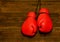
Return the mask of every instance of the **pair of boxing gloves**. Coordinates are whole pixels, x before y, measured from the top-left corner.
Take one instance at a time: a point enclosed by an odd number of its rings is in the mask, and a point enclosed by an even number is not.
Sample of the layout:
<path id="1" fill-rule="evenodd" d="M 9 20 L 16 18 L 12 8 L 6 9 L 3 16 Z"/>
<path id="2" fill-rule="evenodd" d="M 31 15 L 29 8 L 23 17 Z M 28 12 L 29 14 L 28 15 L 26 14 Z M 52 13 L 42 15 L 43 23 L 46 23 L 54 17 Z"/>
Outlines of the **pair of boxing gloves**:
<path id="1" fill-rule="evenodd" d="M 41 33 L 49 33 L 52 29 L 52 21 L 49 15 L 49 13 L 48 9 L 44 8 L 41 8 L 39 11 L 39 15 L 36 21 L 36 16 L 35 12 L 28 12 L 28 17 L 27 18 L 22 25 L 22 30 L 21 30 L 24 35 L 29 36 L 34 36 L 38 29 Z"/>

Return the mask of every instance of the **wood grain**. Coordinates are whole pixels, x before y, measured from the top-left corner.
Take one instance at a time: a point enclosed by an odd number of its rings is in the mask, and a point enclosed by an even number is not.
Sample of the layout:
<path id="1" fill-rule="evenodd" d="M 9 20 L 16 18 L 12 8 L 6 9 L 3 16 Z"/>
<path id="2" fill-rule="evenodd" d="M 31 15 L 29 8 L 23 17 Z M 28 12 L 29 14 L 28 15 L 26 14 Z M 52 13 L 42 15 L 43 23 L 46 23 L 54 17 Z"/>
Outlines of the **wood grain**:
<path id="1" fill-rule="evenodd" d="M 30 38 L 22 35 L 21 32 L 21 28 L 22 24 L 26 18 L 27 16 L 27 12 L 31 11 L 35 11 L 37 3 L 37 0 L 32 0 L 34 1 L 30 0 L 0 0 L 0 42 L 60 42 L 60 1 L 58 0 L 41 0 L 41 7 L 40 5 L 41 8 L 44 7 L 49 9 L 50 13 L 51 14 L 49 14 L 53 22 L 53 29 L 51 33 L 47 34 L 40 34 L 38 31 L 37 34 L 32 38 Z M 36 13 L 36 15 L 37 15 L 37 14 Z"/>

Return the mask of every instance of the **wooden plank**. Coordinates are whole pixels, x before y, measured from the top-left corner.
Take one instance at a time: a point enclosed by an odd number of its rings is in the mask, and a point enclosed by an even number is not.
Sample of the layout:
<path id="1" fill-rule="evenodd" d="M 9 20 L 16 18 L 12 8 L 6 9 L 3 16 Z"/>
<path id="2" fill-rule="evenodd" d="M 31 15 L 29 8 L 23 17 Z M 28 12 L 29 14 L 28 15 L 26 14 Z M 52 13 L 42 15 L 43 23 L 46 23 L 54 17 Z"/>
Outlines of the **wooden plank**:
<path id="1" fill-rule="evenodd" d="M 6 12 L 11 13 L 11 12 L 14 13 L 27 12 L 29 10 L 30 11 L 34 11 L 36 7 L 36 6 L 31 5 L 37 2 L 9 2 L 4 5 L 2 5 L 1 10 L 3 13 L 8 13 Z M 25 4 L 25 5 L 24 6 L 24 4 Z M 28 6 L 28 7 L 27 8 L 27 6 Z M 30 7 L 31 7 L 31 8 L 30 9 Z"/>
<path id="2" fill-rule="evenodd" d="M 43 35 L 45 34 L 40 34 L 39 32 L 35 35 L 36 36 L 32 38 L 26 37 L 21 34 L 21 29 L 20 31 L 21 27 L 17 27 L 15 26 L 13 27 L 0 27 L 0 33 L 1 33 L 0 37 L 3 37 L 1 38 L 0 39 L 2 39 L 2 42 L 4 41 L 5 42 L 9 42 L 7 41 L 12 42 L 13 41 L 18 42 L 16 41 L 21 42 L 25 42 L 23 41 L 30 42 L 38 42 L 36 41 L 41 42 L 39 41 L 44 42 L 49 42 L 47 41 L 53 42 L 54 41 L 59 42 L 60 40 L 60 36 L 59 38 L 60 34 L 59 35 L 60 31 L 60 27 L 54 27 L 53 31 L 49 34 Z"/>

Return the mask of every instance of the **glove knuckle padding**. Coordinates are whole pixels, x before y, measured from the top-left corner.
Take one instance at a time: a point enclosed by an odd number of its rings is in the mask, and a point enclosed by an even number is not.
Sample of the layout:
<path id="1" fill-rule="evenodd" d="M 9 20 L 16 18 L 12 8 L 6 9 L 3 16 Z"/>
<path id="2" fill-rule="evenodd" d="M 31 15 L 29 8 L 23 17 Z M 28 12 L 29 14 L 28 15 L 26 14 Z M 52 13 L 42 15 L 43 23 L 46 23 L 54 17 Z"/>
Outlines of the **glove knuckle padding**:
<path id="1" fill-rule="evenodd" d="M 24 35 L 33 36 L 35 33 L 37 29 L 36 20 L 34 18 L 30 17 L 28 17 L 25 21 L 22 26 L 22 32 Z"/>
<path id="2" fill-rule="evenodd" d="M 40 14 L 37 21 L 38 25 L 40 31 L 44 33 L 45 32 L 46 33 L 51 31 L 52 29 L 52 21 L 48 14 L 48 12 L 46 13 L 44 8 L 44 11 L 45 13 Z M 41 10 L 41 12 L 42 12 L 42 11 Z"/>
<path id="3" fill-rule="evenodd" d="M 50 31 L 52 28 L 52 22 L 50 18 L 51 17 L 46 16 L 42 16 L 44 17 L 40 18 L 39 25 L 42 27 L 38 29 L 42 32 L 50 32 Z"/>

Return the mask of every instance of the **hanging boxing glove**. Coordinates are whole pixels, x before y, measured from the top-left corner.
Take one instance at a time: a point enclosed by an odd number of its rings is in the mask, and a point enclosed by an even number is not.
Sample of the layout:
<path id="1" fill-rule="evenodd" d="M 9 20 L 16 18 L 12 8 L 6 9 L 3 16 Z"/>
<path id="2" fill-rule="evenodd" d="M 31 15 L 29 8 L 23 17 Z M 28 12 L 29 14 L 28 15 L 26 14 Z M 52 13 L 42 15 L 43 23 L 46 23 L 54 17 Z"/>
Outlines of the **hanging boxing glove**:
<path id="1" fill-rule="evenodd" d="M 29 12 L 28 15 L 27 19 L 25 20 L 22 26 L 22 33 L 27 36 L 34 36 L 37 30 L 37 26 L 35 18 L 36 18 L 35 13 L 33 12 Z"/>
<path id="2" fill-rule="evenodd" d="M 43 33 L 47 33 L 51 31 L 52 29 L 52 21 L 50 17 L 49 18 L 49 13 L 48 9 L 44 8 L 41 8 L 39 11 L 39 15 L 37 20 L 38 28 L 39 26 L 39 31 Z"/>

